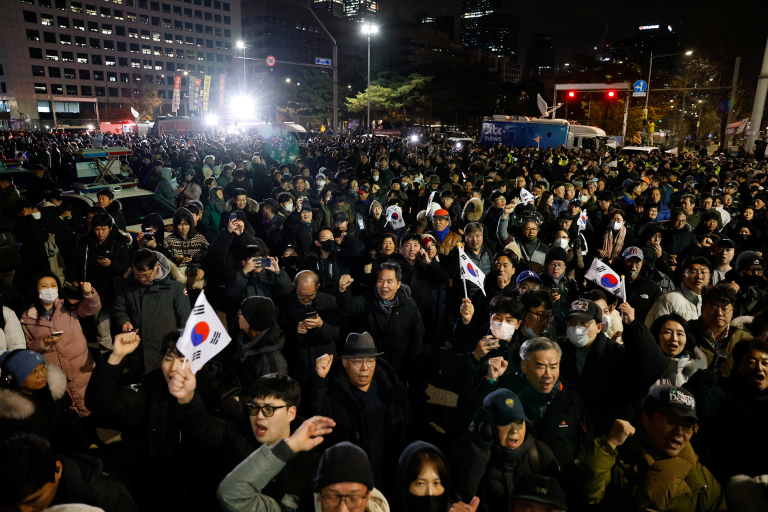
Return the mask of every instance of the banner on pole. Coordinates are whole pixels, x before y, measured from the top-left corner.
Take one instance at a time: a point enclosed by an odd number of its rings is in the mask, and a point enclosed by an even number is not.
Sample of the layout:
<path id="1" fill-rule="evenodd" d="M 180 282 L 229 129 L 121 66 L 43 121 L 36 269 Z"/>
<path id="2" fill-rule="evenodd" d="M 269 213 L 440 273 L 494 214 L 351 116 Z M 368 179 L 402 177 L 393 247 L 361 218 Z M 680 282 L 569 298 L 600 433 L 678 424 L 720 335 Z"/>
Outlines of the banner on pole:
<path id="1" fill-rule="evenodd" d="M 225 85 L 226 75 L 221 73 L 219 76 L 219 109 L 221 112 L 224 108 Z"/>
<path id="2" fill-rule="evenodd" d="M 198 109 L 202 108 L 202 99 L 201 88 L 202 80 L 196 77 L 195 82 L 195 109 Z"/>
<path id="3" fill-rule="evenodd" d="M 172 106 L 172 110 L 174 113 L 177 112 L 180 106 L 180 93 L 182 77 L 180 76 L 174 76 L 174 84 Z"/>
<path id="4" fill-rule="evenodd" d="M 195 109 L 195 81 L 197 80 L 190 76 L 188 78 L 188 115 L 192 113 Z"/>
<path id="5" fill-rule="evenodd" d="M 203 111 L 208 111 L 209 107 L 209 99 L 211 80 L 211 76 L 205 75 L 204 79 L 203 94 Z"/>
<path id="6" fill-rule="evenodd" d="M 190 368 L 194 374 L 207 362 L 222 350 L 230 343 L 231 339 L 216 313 L 207 300 L 203 290 L 197 299 L 185 326 L 182 336 L 178 341 L 176 345 L 177 350 L 184 355 L 190 363 Z"/>

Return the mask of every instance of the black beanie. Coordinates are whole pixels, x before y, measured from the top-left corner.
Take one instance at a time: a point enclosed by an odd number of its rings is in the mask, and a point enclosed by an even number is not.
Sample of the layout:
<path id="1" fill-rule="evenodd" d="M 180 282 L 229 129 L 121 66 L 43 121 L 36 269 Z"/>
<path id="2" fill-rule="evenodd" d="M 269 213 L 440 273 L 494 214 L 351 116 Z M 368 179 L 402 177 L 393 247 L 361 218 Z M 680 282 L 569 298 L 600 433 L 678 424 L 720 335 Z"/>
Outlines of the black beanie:
<path id="1" fill-rule="evenodd" d="M 324 452 L 320 460 L 314 484 L 314 492 L 318 493 L 323 489 L 331 485 L 344 482 L 359 483 L 366 486 L 370 492 L 374 487 L 374 479 L 370 463 L 366 454 L 360 447 L 345 441 L 330 447 Z"/>
<path id="2" fill-rule="evenodd" d="M 561 247 L 553 247 L 548 249 L 545 256 L 545 264 L 551 261 L 562 261 L 566 263 L 568 262 L 567 252 Z"/>
<path id="3" fill-rule="evenodd" d="M 241 304 L 239 309 L 242 313 L 245 320 L 252 329 L 259 332 L 266 330 L 274 324 L 275 308 L 273 301 L 269 298 L 261 296 L 253 296 L 245 299 Z"/>

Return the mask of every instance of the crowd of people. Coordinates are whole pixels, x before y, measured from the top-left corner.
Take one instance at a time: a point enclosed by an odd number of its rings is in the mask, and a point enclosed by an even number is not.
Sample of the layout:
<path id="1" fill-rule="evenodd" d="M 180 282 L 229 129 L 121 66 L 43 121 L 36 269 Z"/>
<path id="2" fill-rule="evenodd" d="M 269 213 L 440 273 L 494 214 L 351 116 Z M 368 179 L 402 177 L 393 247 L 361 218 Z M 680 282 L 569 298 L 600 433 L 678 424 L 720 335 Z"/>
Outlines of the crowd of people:
<path id="1" fill-rule="evenodd" d="M 768 416 L 768 288 L 763 255 L 768 233 L 765 154 L 642 152 L 628 156 L 608 149 L 524 148 L 467 144 L 459 148 L 434 140 L 322 137 L 300 144 L 241 135 L 149 136 L 102 134 L 0 132 L 2 159 L 22 162 L 0 174 L 0 510 L 66 510 L 72 503 L 104 510 L 459 512 L 652 511 L 768 511 L 768 449 L 759 432 Z M 64 193 L 85 147 L 129 147 L 115 184 L 136 182 L 175 206 L 172 222 L 159 212 L 144 216 L 139 232 L 129 234 L 119 196 L 106 187 L 87 211 L 74 213 Z M 180 347 L 184 329 L 201 292 L 218 315 L 232 340 L 195 374 Z M 594 268 L 623 278 L 623 286 L 586 276 Z"/>

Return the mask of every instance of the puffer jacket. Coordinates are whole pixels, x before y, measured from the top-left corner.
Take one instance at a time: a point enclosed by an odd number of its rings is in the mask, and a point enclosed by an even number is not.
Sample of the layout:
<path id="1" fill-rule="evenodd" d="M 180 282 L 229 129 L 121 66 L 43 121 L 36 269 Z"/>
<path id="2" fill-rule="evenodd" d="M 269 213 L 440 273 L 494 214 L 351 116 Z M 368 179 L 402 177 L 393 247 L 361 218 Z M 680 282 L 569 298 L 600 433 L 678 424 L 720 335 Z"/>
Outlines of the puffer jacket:
<path id="1" fill-rule="evenodd" d="M 47 386 L 28 395 L 15 389 L 0 388 L 0 437 L 7 439 L 12 433 L 25 431 L 36 434 L 50 441 L 56 451 L 84 451 L 89 445 L 86 437 L 81 429 L 78 415 L 71 407 L 73 402 L 67 392 L 67 377 L 58 367 L 47 364 Z"/>
<path id="2" fill-rule="evenodd" d="M 85 392 L 95 365 L 89 354 L 87 343 L 78 318 L 91 316 L 99 312 L 102 306 L 98 292 L 94 290 L 93 295 L 81 301 L 77 308 L 73 311 L 65 309 L 63 300 L 57 298 L 54 303 L 54 311 L 50 320 L 41 317 L 39 311 L 34 306 L 22 314 L 21 322 L 29 349 L 42 354 L 47 363 L 61 369 L 67 377 L 67 389 L 80 416 L 88 416 L 90 412 L 85 405 Z M 57 331 L 63 331 L 59 342 L 53 346 L 46 348 L 42 340 Z"/>
<path id="3" fill-rule="evenodd" d="M 243 210 L 246 216 L 248 223 L 252 226 L 259 226 L 261 222 L 261 218 L 259 214 L 259 204 L 254 199 L 248 198 L 246 206 Z M 235 199 L 234 198 L 227 201 L 224 210 L 220 215 L 219 229 L 226 229 L 229 223 L 229 219 L 230 215 L 233 211 L 238 210 Z"/>
<path id="4" fill-rule="evenodd" d="M 702 464 L 696 451 L 690 443 L 675 458 L 655 460 L 643 447 L 640 438 L 643 434 L 638 427 L 638 432 L 615 450 L 608 443 L 606 437 L 600 437 L 586 447 L 581 454 L 576 475 L 580 481 L 585 498 L 590 504 L 599 505 L 598 510 L 617 512 L 630 512 L 650 510 L 684 512 L 713 512 L 726 510 L 725 498 L 720 484 Z"/>
<path id="5" fill-rule="evenodd" d="M 660 296 L 651 307 L 645 319 L 645 324 L 649 329 L 658 317 L 671 313 L 676 313 L 683 317 L 687 321 L 695 320 L 701 316 L 701 296 L 697 296 L 699 301 L 696 304 L 687 299 L 685 295 L 694 295 L 694 292 L 685 288 L 681 287 Z"/>

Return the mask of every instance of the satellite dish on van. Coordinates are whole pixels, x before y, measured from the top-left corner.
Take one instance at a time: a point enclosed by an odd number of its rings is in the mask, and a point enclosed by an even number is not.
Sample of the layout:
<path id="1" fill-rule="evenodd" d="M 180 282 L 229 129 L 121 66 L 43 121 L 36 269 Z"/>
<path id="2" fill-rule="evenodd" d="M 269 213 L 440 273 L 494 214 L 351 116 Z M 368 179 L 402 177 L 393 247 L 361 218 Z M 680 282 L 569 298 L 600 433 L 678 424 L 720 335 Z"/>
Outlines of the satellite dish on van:
<path id="1" fill-rule="evenodd" d="M 550 109 L 545 101 L 538 93 L 537 95 L 537 105 L 541 114 L 541 118 L 545 118 L 552 114 L 552 112 L 564 104 L 558 103 L 557 105 Z"/>

